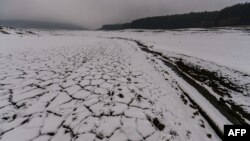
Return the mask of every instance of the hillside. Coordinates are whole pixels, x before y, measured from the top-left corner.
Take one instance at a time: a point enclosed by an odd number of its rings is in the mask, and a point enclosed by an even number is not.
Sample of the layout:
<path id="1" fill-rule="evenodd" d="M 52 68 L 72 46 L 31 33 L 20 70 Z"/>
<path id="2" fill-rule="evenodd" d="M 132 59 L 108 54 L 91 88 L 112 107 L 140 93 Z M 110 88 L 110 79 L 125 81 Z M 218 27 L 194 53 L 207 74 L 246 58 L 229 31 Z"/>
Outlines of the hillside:
<path id="1" fill-rule="evenodd" d="M 107 30 L 132 29 L 170 29 L 187 28 L 191 28 L 204 27 L 202 28 L 210 27 L 231 26 L 233 26 L 250 25 L 250 3 L 246 3 L 242 4 L 238 4 L 230 7 L 227 7 L 219 11 L 207 12 L 208 11 L 202 12 L 194 12 L 185 14 L 171 15 L 155 17 L 152 17 L 140 19 L 133 21 L 131 23 L 121 24 L 109 25 L 105 25 L 100 29 Z"/>

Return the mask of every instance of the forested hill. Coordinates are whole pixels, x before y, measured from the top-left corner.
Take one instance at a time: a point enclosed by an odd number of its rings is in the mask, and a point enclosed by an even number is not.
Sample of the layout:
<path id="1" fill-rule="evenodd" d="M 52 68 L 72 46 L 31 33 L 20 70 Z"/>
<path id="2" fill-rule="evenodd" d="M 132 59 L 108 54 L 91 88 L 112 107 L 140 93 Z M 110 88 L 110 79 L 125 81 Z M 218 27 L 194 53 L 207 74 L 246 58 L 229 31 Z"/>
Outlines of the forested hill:
<path id="1" fill-rule="evenodd" d="M 242 4 L 238 4 L 230 7 L 227 7 L 219 11 L 207 12 L 198 12 L 194 13 L 194 12 L 186 14 L 173 15 L 154 17 L 145 18 L 136 20 L 131 22 L 132 23 L 121 24 L 109 25 L 105 25 L 100 29 L 107 30 L 132 29 L 170 29 L 187 28 L 204 27 L 202 28 L 209 27 L 231 26 L 233 26 L 250 25 L 250 3 L 246 3 Z"/>

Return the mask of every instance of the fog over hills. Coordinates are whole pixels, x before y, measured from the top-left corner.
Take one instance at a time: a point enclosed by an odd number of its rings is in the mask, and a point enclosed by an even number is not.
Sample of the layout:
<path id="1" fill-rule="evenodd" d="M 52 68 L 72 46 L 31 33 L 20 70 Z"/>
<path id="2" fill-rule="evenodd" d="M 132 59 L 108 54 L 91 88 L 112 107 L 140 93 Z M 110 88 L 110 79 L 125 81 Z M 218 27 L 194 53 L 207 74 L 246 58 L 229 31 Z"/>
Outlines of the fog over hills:
<path id="1" fill-rule="evenodd" d="M 87 30 L 83 26 L 72 24 L 56 22 L 44 21 L 40 21 L 24 20 L 0 20 L 0 25 L 5 26 L 13 27 L 18 28 L 29 28 L 46 29 L 57 29 L 74 30 Z"/>

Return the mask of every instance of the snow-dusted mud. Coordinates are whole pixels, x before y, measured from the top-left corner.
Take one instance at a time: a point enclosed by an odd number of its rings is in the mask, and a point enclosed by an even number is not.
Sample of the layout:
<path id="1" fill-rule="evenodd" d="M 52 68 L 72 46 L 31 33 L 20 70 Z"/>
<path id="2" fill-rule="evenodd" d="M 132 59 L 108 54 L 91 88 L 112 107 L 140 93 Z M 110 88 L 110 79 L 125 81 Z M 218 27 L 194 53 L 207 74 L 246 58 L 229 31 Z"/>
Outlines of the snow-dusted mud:
<path id="1" fill-rule="evenodd" d="M 142 50 L 138 45 L 131 41 L 101 36 L 98 32 L 87 32 L 83 34 L 64 32 L 30 32 L 22 31 L 22 34 L 15 33 L 13 29 L 0 29 L 10 34 L 0 33 L 0 141 L 9 141 L 13 140 L 17 141 L 38 140 L 67 141 L 71 140 L 88 141 L 100 140 L 115 141 L 129 140 L 133 141 L 146 140 L 150 141 L 167 140 L 188 140 L 195 141 L 216 140 L 221 140 L 215 126 L 217 121 L 221 121 L 219 129 L 226 123 L 231 124 L 223 114 L 185 81 L 174 73 L 169 67 L 160 62 L 160 58 L 153 54 L 149 54 Z M 212 124 L 210 120 L 215 120 L 216 122 Z"/>
<path id="2" fill-rule="evenodd" d="M 192 99 L 199 105 L 200 105 L 202 110 L 205 110 L 205 117 L 214 124 L 214 127 L 218 129 L 223 135 L 223 125 L 230 123 L 233 124 L 249 124 L 250 118 L 250 96 L 250 81 L 249 60 L 250 44 L 249 27 L 240 27 L 238 28 L 227 28 L 205 29 L 164 30 L 153 31 L 141 30 L 129 30 L 113 32 L 102 36 L 108 36 L 114 39 L 119 39 L 133 42 L 143 50 L 148 55 L 150 59 L 155 61 L 159 64 L 157 67 L 163 67 L 163 70 L 173 71 L 172 75 L 178 82 L 188 95 Z M 215 112 L 209 112 L 213 107 L 219 110 L 220 115 Z M 211 104 L 210 108 L 207 107 L 206 101 Z M 196 92 L 192 91 L 193 87 Z M 198 98 L 200 94 L 202 98 Z"/>

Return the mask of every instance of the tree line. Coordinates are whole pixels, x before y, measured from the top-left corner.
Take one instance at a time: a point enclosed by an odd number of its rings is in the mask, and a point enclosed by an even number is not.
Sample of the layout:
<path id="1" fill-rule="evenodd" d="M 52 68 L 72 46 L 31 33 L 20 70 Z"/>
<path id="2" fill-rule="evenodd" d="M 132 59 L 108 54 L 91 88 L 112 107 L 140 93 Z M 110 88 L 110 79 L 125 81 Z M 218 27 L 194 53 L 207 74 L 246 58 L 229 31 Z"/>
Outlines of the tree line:
<path id="1" fill-rule="evenodd" d="M 203 28 L 214 27 L 229 26 L 233 26 L 250 25 L 250 3 L 244 3 L 240 4 L 237 4 L 233 6 L 227 7 L 219 11 L 206 12 L 193 12 L 185 14 L 170 15 L 164 16 L 152 17 L 140 19 L 131 22 L 131 23 L 122 24 L 106 25 L 105 25 L 100 29 L 107 30 L 132 29 L 168 29 L 189 28 Z"/>

